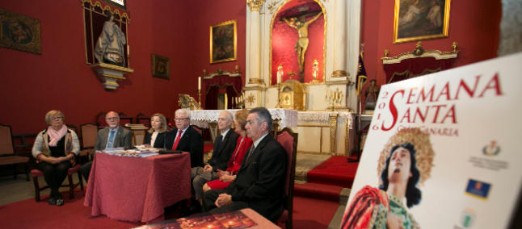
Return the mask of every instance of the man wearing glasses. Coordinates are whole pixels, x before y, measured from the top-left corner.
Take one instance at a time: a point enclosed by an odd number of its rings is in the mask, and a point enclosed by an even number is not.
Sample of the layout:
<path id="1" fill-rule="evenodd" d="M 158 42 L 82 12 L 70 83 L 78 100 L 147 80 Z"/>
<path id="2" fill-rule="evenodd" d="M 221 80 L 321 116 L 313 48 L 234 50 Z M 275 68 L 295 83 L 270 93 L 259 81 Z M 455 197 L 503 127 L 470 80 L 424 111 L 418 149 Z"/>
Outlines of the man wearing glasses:
<path id="1" fill-rule="evenodd" d="M 189 152 L 191 160 L 191 167 L 203 167 L 203 142 L 201 134 L 190 125 L 190 114 L 189 110 L 183 109 L 179 109 L 175 111 L 175 117 L 174 119 L 176 128 L 166 134 L 166 148 L 176 151 Z"/>
<path id="2" fill-rule="evenodd" d="M 128 149 L 133 148 L 132 141 L 132 132 L 125 128 L 120 126 L 120 121 L 119 114 L 114 111 L 110 111 L 106 114 L 105 119 L 107 125 L 106 127 L 98 131 L 96 142 L 94 147 L 95 151 L 106 150 L 104 149 L 121 148 Z M 86 180 L 88 180 L 89 175 L 92 164 L 92 162 L 89 162 L 81 166 L 81 171 Z"/>

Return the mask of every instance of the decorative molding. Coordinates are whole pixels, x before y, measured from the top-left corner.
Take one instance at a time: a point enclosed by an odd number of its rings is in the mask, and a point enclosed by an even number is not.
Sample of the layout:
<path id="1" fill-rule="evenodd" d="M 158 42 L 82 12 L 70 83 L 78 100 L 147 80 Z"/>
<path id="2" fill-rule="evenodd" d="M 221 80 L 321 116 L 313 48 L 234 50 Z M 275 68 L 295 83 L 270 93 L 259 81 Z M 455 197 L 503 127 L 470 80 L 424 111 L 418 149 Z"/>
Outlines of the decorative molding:
<path id="1" fill-rule="evenodd" d="M 405 52 L 395 56 L 389 57 L 389 51 L 386 49 L 384 52 L 384 57 L 381 58 L 383 64 L 394 64 L 402 62 L 403 60 L 415 58 L 431 57 L 437 59 L 437 60 L 457 58 L 459 50 L 456 42 L 453 42 L 451 46 L 452 50 L 450 51 L 430 50 L 426 50 L 422 47 L 422 43 L 419 41 L 416 45 L 415 49 L 409 52 Z"/>
<path id="2" fill-rule="evenodd" d="M 263 79 L 257 78 L 250 78 L 248 83 L 251 84 L 255 84 L 264 85 L 264 83 Z"/>
<path id="3" fill-rule="evenodd" d="M 334 70 L 332 73 L 332 77 L 347 77 L 349 74 L 344 70 Z"/>
<path id="4" fill-rule="evenodd" d="M 259 11 L 264 4 L 265 2 L 265 0 L 246 0 L 246 2 L 252 12 Z"/>
<path id="5" fill-rule="evenodd" d="M 236 65 L 236 68 L 234 72 L 223 71 L 222 69 L 217 69 L 216 72 L 215 72 L 208 74 L 207 75 L 206 69 L 203 69 L 202 79 L 212 79 L 213 77 L 218 76 L 225 75 L 231 77 L 239 77 L 241 76 L 241 72 L 240 72 L 238 67 Z"/>
<path id="6" fill-rule="evenodd" d="M 118 80 L 125 80 L 125 74 L 134 72 L 134 70 L 132 69 L 119 66 L 110 64 L 103 63 L 99 63 L 97 64 L 91 65 L 92 69 L 95 71 L 102 81 L 102 83 L 107 90 L 115 90 L 119 87 Z"/>

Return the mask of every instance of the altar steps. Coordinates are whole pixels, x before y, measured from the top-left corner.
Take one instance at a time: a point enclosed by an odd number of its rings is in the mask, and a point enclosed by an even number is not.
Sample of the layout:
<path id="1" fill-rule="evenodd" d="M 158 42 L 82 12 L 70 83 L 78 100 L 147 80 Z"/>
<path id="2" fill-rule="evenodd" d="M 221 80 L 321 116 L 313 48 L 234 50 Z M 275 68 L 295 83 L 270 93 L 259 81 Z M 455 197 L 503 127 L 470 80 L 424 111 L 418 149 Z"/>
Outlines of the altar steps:
<path id="1" fill-rule="evenodd" d="M 306 182 L 300 181 L 296 181 L 294 188 L 294 196 L 301 196 L 303 197 L 320 199 L 330 201 L 339 201 L 340 204 L 346 204 L 347 199 L 354 180 L 358 165 L 358 162 L 348 162 L 347 157 L 345 156 L 332 156 L 306 173 Z"/>

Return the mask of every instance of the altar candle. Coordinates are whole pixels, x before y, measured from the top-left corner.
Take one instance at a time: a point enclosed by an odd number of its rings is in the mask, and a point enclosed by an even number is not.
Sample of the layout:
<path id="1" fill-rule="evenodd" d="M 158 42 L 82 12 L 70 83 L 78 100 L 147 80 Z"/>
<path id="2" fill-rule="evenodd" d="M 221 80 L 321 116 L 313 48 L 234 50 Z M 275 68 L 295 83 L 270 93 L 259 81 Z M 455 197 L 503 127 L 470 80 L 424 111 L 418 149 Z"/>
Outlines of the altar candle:
<path id="1" fill-rule="evenodd" d="M 201 77 L 198 77 L 198 90 L 201 90 Z"/>

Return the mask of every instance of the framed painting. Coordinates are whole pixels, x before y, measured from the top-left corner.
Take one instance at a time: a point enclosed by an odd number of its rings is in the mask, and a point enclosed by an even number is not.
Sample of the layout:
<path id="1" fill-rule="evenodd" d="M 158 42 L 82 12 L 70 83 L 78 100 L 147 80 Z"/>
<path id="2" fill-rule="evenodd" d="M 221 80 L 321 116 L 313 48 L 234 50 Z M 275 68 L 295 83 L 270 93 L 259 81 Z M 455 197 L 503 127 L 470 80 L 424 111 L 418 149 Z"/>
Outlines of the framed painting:
<path id="1" fill-rule="evenodd" d="M 221 62 L 232 61 L 236 60 L 237 46 L 237 35 L 236 22 L 235 20 L 231 20 L 216 25 L 210 26 L 210 63 L 216 63 Z"/>
<path id="2" fill-rule="evenodd" d="M 37 19 L 0 9 L 0 47 L 4 47 L 37 54 L 41 54 L 40 21 Z"/>
<path id="3" fill-rule="evenodd" d="M 170 61 L 168 57 L 159 56 L 159 55 L 152 54 L 152 74 L 154 77 L 166 79 L 170 79 Z"/>
<path id="4" fill-rule="evenodd" d="M 421 40 L 448 37 L 448 30 L 450 11 L 450 6 L 451 0 L 395 0 L 394 17 L 394 43 L 398 43 Z"/>

